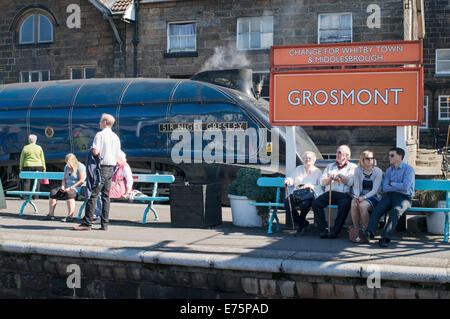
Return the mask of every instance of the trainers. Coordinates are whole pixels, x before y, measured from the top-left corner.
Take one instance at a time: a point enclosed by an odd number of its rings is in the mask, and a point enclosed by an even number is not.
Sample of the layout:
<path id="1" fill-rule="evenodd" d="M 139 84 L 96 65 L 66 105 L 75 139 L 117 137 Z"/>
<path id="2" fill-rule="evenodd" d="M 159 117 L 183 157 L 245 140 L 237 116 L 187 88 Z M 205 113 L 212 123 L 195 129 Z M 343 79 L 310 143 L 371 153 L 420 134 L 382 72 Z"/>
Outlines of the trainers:
<path id="1" fill-rule="evenodd" d="M 102 225 L 100 229 L 99 230 L 107 231 L 108 229 L 108 225 Z"/>
<path id="2" fill-rule="evenodd" d="M 325 230 L 321 232 L 320 233 L 320 238 L 324 238 L 322 239 L 327 238 L 328 238 L 328 232 L 329 231 Z"/>
<path id="3" fill-rule="evenodd" d="M 63 222 L 73 222 L 74 218 L 72 217 L 67 216 L 67 217 L 64 218 L 60 221 Z"/>
<path id="4" fill-rule="evenodd" d="M 55 220 L 55 217 L 51 215 L 46 215 L 44 218 L 44 220 Z"/>
<path id="5" fill-rule="evenodd" d="M 88 226 L 82 224 L 78 226 L 74 226 L 73 229 L 74 230 L 80 231 L 83 230 L 91 230 L 91 228 L 92 227 Z"/>
<path id="6" fill-rule="evenodd" d="M 328 233 L 328 238 L 332 239 L 337 238 L 337 233 L 333 231 Z"/>
<path id="7" fill-rule="evenodd" d="M 379 246 L 383 248 L 387 248 L 389 246 L 390 240 L 387 238 L 381 238 L 379 241 Z"/>
<path id="8" fill-rule="evenodd" d="M 357 237 L 361 240 L 358 242 L 365 243 L 370 243 L 370 239 L 369 241 L 370 236 L 370 232 L 366 230 L 365 231 L 361 229 L 360 229 L 359 233 L 359 237 Z"/>

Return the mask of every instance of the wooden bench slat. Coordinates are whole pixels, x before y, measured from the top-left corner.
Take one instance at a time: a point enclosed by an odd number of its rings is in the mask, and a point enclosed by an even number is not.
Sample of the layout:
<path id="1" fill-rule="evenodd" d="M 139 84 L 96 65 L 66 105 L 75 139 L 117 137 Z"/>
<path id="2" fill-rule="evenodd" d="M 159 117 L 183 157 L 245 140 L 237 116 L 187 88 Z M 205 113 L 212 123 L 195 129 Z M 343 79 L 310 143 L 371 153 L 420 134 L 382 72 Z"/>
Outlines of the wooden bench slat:
<path id="1" fill-rule="evenodd" d="M 169 197 L 136 197 L 132 200 L 145 201 L 166 201 L 170 199 Z"/>
<path id="2" fill-rule="evenodd" d="M 64 172 L 37 172 L 27 171 L 24 171 L 20 172 L 19 177 L 22 179 L 46 179 L 59 180 L 63 180 L 64 176 Z"/>
<path id="3" fill-rule="evenodd" d="M 149 174 L 133 174 L 133 181 L 136 182 L 160 183 L 172 183 L 175 181 L 175 177 L 173 175 L 169 175 Z"/>

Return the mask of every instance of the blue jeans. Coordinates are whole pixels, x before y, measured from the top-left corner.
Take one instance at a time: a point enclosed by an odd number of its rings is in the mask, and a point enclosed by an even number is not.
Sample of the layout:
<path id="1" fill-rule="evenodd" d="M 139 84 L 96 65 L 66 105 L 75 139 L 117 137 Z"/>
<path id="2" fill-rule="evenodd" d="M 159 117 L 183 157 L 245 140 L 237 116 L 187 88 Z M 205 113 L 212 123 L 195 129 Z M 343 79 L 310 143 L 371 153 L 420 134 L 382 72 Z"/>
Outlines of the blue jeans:
<path id="1" fill-rule="evenodd" d="M 370 218 L 369 224 L 367 228 L 371 233 L 375 234 L 380 219 L 389 209 L 389 219 L 383 230 L 382 237 L 391 240 L 398 222 L 403 213 L 409 208 L 411 207 L 411 197 L 407 195 L 396 192 L 389 192 L 384 194 L 382 198 L 375 208 Z"/>

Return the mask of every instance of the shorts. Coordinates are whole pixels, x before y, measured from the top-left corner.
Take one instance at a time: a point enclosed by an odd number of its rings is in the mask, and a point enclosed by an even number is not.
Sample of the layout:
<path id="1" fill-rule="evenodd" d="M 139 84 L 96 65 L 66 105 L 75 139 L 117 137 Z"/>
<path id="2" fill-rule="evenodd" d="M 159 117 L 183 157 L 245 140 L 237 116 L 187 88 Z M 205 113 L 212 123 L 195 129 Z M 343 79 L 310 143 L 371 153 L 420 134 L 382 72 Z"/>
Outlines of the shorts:
<path id="1" fill-rule="evenodd" d="M 74 189 L 73 188 L 66 192 L 61 191 L 61 186 L 59 186 L 50 190 L 50 198 L 60 200 L 64 200 L 75 199 L 77 196 L 77 191 Z"/>

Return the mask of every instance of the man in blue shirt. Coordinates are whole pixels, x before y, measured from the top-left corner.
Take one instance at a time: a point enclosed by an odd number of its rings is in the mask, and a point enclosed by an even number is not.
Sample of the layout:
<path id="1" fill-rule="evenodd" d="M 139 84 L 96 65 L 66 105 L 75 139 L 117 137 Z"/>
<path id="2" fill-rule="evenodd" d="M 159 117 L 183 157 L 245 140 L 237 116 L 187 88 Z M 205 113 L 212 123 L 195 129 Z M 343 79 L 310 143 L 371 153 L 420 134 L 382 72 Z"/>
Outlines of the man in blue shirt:
<path id="1" fill-rule="evenodd" d="M 384 229 L 378 244 L 382 247 L 388 247 L 399 219 L 402 215 L 411 205 L 411 201 L 414 194 L 414 188 L 415 174 L 414 169 L 403 161 L 405 154 L 404 150 L 396 147 L 389 150 L 389 159 L 390 165 L 385 174 L 382 187 L 384 194 L 382 198 L 375 208 L 370 218 L 369 224 L 366 230 L 360 234 L 364 239 L 374 238 L 374 234 L 377 228 L 380 219 L 390 208 L 389 219 Z"/>

